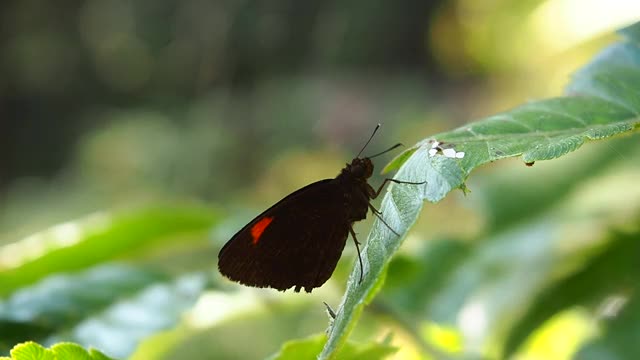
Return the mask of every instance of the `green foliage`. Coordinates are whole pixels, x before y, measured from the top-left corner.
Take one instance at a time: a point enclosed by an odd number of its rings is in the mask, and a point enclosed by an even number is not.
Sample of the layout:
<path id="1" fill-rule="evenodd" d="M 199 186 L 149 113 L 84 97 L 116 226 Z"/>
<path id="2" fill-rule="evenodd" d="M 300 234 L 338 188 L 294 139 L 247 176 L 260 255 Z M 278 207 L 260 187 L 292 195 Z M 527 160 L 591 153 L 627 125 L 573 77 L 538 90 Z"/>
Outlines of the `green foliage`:
<path id="1" fill-rule="evenodd" d="M 317 358 L 317 354 L 321 351 L 326 339 L 325 335 L 318 335 L 306 339 L 290 341 L 284 344 L 280 352 L 267 359 L 271 360 L 313 360 Z M 398 349 L 388 344 L 391 340 L 390 338 L 381 343 L 359 344 L 349 342 L 339 351 L 338 358 L 346 360 L 369 359 L 373 360 L 380 359 L 385 359 L 394 354 Z"/>
<path id="2" fill-rule="evenodd" d="M 26 342 L 15 346 L 11 351 L 11 357 L 0 357 L 0 359 L 13 360 L 111 360 L 111 358 L 100 352 L 94 349 L 87 350 L 76 344 L 66 342 L 57 344 L 48 349 L 34 342 Z"/>
<path id="3" fill-rule="evenodd" d="M 103 339 L 116 338 L 120 339 L 116 345 L 109 346 L 110 353 L 122 358 L 133 352 L 138 346 L 143 341 L 149 336 L 171 327 L 180 322 L 183 313 L 193 306 L 205 287 L 205 274 L 197 273 L 181 275 L 168 282 L 156 282 L 140 289 L 135 293 L 129 296 L 115 299 L 108 305 L 89 315 L 77 323 L 65 322 L 67 326 L 73 325 L 73 327 L 53 333 L 47 338 L 48 342 L 71 340 L 85 344 L 95 344 L 103 348 L 108 345 Z"/>
<path id="4" fill-rule="evenodd" d="M 400 155 L 387 170 L 399 167 L 395 179 L 412 182 L 427 181 L 425 186 L 393 184 L 382 202 L 381 209 L 386 221 L 401 237 L 396 234 L 379 221 L 375 222 L 362 252 L 366 278 L 359 284 L 359 267 L 354 267 L 336 318 L 328 330 L 329 338 L 319 358 L 333 358 L 353 328 L 363 309 L 379 288 L 374 285 L 383 275 L 391 258 L 399 247 L 405 235 L 420 213 L 423 200 L 438 201 L 454 188 L 464 188 L 464 182 L 470 171 L 481 164 L 507 157 L 520 156 L 526 163 L 557 158 L 579 148 L 586 140 L 602 139 L 633 130 L 639 126 L 640 100 L 640 48 L 633 37 L 640 23 L 622 32 L 628 39 L 606 49 L 590 64 L 577 73 L 568 88 L 569 96 L 529 103 L 513 110 L 428 138 L 407 150 L 411 156 Z M 442 147 L 453 147 L 456 151 L 466 153 L 463 159 L 454 159 L 430 152 L 435 141 L 448 143 Z"/>
<path id="5" fill-rule="evenodd" d="M 596 311 L 600 301 L 608 295 L 619 291 L 626 292 L 634 288 L 634 283 L 640 275 L 640 269 L 637 265 L 637 255 L 640 251 L 640 230 L 629 233 L 613 233 L 606 239 L 602 249 L 597 249 L 597 254 L 590 258 L 580 265 L 579 270 L 561 279 L 540 293 L 537 300 L 518 321 L 510 332 L 505 342 L 505 355 L 509 356 L 513 354 L 529 334 L 555 314 L 573 306 L 589 307 Z M 630 320 L 623 320 L 617 322 L 633 322 L 633 317 L 637 309 L 637 305 L 630 304 L 621 318 L 627 318 L 630 314 Z M 621 352 L 621 354 L 631 354 L 628 352 Z M 611 327 L 618 328 L 617 324 Z M 626 338 L 622 341 L 627 343 Z"/>
<path id="6" fill-rule="evenodd" d="M 209 261 L 211 255 L 205 252 L 197 255 L 181 250 L 187 245 L 190 251 L 201 252 L 198 244 L 207 240 L 205 233 L 216 221 L 218 216 L 212 210 L 197 206 L 161 206 L 111 214 L 101 214 L 59 225 L 29 237 L 23 241 L 0 248 L 3 269 L 0 273 L 1 290 L 9 294 L 0 304 L 0 352 L 5 353 L 16 343 L 28 340 L 34 340 L 50 343 L 67 340 L 101 345 L 102 339 L 117 335 L 124 338 L 109 349 L 112 353 L 125 355 L 133 351 L 141 338 L 177 323 L 182 312 L 193 304 L 205 285 L 205 274 L 191 271 L 191 265 L 203 256 Z M 183 268 L 174 268 L 184 255 L 190 263 Z M 126 308 L 135 310 L 137 317 L 131 318 L 122 313 Z M 164 263 L 168 255 L 173 261 L 170 267 Z M 33 248 L 42 249 L 33 257 Z"/>
<path id="7" fill-rule="evenodd" d="M 84 219 L 64 224 L 31 236 L 19 242 L 0 249 L 0 295 L 5 295 L 19 287 L 31 284 L 47 274 L 55 272 L 76 270 L 118 257 L 123 257 L 136 251 L 166 244 L 170 239 L 187 234 L 204 231 L 214 224 L 217 215 L 212 210 L 199 207 L 157 207 L 138 211 L 134 213 L 96 214 Z M 39 252 L 36 256 L 32 255 L 35 250 Z"/>
<path id="8" fill-rule="evenodd" d="M 38 335 L 42 337 L 62 330 L 72 324 L 82 320 L 109 305 L 115 301 L 155 282 L 162 280 L 162 276 L 128 266 L 116 265 L 103 265 L 78 274 L 70 275 L 53 275 L 32 286 L 20 289 L 13 294 L 5 301 L 0 303 L 0 333 L 5 334 L 0 341 L 0 349 L 8 348 L 13 344 Z"/>
<path id="9" fill-rule="evenodd" d="M 638 347 L 638 341 L 640 341 L 640 306 L 636 297 L 630 303 L 625 305 L 621 312 L 617 314 L 608 314 L 611 318 L 605 322 L 606 330 L 606 334 L 601 338 L 593 341 L 585 345 L 583 349 L 577 354 L 577 358 L 588 360 L 614 360 L 635 359 L 640 356 L 640 350 Z"/>
<path id="10" fill-rule="evenodd" d="M 637 130 L 640 123 L 640 23 L 622 30 L 623 40 L 608 47 L 574 75 L 565 96 L 528 103 L 517 108 L 420 141 L 390 162 L 384 171 L 398 170 L 394 178 L 425 185 L 391 184 L 380 206 L 386 225 L 376 219 L 362 252 L 365 274 L 361 283 L 357 260 L 348 278 L 347 289 L 326 334 L 304 338 L 328 322 L 321 301 L 332 303 L 339 296 L 330 283 L 310 295 L 249 289 L 223 281 L 214 269 L 217 250 L 239 224 L 227 225 L 219 212 L 198 205 L 152 206 L 136 210 L 104 212 L 51 227 L 0 249 L 0 353 L 11 352 L 11 359 L 109 359 L 105 355 L 62 340 L 94 345 L 114 356 L 148 360 L 187 358 L 260 358 L 273 353 L 272 359 L 332 358 L 337 359 L 380 359 L 402 355 L 407 346 L 429 358 L 507 358 L 555 347 L 546 344 L 560 338 L 562 355 L 544 353 L 538 358 L 624 359 L 637 357 L 639 303 L 637 299 L 640 207 L 637 156 L 640 152 L 637 137 L 607 139 Z M 138 139 L 151 129 L 143 126 L 138 134 L 126 126 L 92 145 L 93 157 L 108 154 L 123 135 L 136 151 L 168 163 L 162 171 L 150 171 L 142 161 L 131 172 L 121 169 L 140 191 L 149 181 L 170 186 L 174 174 L 186 172 L 192 164 L 183 161 L 209 137 L 196 128 L 189 139 L 195 147 L 174 151 L 186 136 L 171 137 L 179 128 L 171 125 L 159 132 L 164 135 Z M 461 228 L 474 221 L 452 210 L 446 202 L 433 206 L 455 188 L 467 191 L 466 179 L 478 166 L 518 155 L 531 166 L 471 178 L 474 197 L 465 202 L 486 226 L 464 235 L 422 231 L 420 214 L 439 215 L 444 227 Z M 245 156 L 229 150 L 229 160 L 247 168 L 246 179 L 262 159 L 234 160 Z M 226 168 L 210 164 L 188 188 L 207 188 L 207 170 Z M 569 324 L 555 321 L 567 314 L 584 314 L 585 322 L 567 316 Z M 335 284 L 343 284 L 342 261 L 334 275 Z M 371 340 L 389 332 L 392 327 L 395 337 L 376 342 Z M 296 123 L 294 133 L 306 133 L 306 123 Z M 279 107 L 271 104 L 274 120 L 280 117 Z M 608 138 L 575 152 L 586 142 Z M 401 246 L 412 227 L 410 246 Z M 465 156 L 446 157 L 448 148 Z M 204 168 L 208 162 L 200 158 L 195 167 Z M 251 151 L 261 144 L 250 137 Z M 254 137 L 267 142 L 258 128 Z M 581 333 L 566 330 L 572 326 L 581 328 Z M 101 166 L 91 174 L 102 177 Z M 48 349 L 29 340 L 52 346 Z"/>

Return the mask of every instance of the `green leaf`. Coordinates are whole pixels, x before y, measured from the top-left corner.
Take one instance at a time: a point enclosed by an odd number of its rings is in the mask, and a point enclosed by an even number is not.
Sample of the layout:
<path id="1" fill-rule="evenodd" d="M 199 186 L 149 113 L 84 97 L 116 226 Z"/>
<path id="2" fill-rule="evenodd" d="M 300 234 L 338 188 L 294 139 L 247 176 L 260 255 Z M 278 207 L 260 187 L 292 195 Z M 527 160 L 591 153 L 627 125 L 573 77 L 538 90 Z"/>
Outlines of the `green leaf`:
<path id="1" fill-rule="evenodd" d="M 113 264 L 99 266 L 78 274 L 64 275 L 59 274 L 48 277 L 33 286 L 21 289 L 12 294 L 6 301 L 0 303 L 0 333 L 4 335 L 0 340 L 0 351 L 17 342 L 40 339 L 75 323 L 119 299 L 134 292 L 152 283 L 165 279 L 164 276 L 135 268 L 130 266 Z"/>
<path id="2" fill-rule="evenodd" d="M 101 352 L 95 349 L 91 348 L 89 348 L 89 355 L 90 355 L 92 359 L 99 360 L 114 360 L 113 358 L 109 357 Z"/>
<path id="3" fill-rule="evenodd" d="M 640 122 L 640 49 L 635 42 L 624 42 L 608 47 L 588 65 L 576 74 L 568 89 L 571 96 L 554 98 L 530 103 L 517 108 L 424 140 L 405 152 L 414 152 L 409 156 L 400 155 L 390 167 L 401 166 L 394 178 L 402 181 L 417 182 L 427 181 L 425 185 L 391 184 L 382 202 L 381 209 L 385 220 L 393 231 L 379 221 L 375 221 L 362 253 L 365 271 L 364 280 L 359 284 L 359 267 L 354 267 L 335 320 L 328 330 L 328 339 L 319 359 L 335 358 L 337 352 L 354 326 L 368 300 L 375 296 L 377 280 L 383 276 L 391 257 L 399 247 L 412 224 L 416 221 L 424 200 L 439 201 L 452 189 L 464 187 L 464 181 L 471 171 L 479 165 L 507 157 L 521 156 L 526 163 L 557 158 L 580 147 L 587 140 L 601 139 L 637 129 Z M 434 154 L 434 145 L 465 153 L 463 158 L 444 157 L 442 152 Z M 625 36 L 635 36 L 639 23 L 624 31 Z"/>
<path id="4" fill-rule="evenodd" d="M 322 334 L 299 340 L 293 340 L 285 343 L 280 351 L 267 359 L 271 360 L 315 360 L 318 354 L 321 350 L 326 340 L 326 336 Z M 338 358 L 342 360 L 349 360 L 368 359 L 372 360 L 381 359 L 385 359 L 394 354 L 398 349 L 385 343 L 377 343 L 359 344 L 348 341 L 346 345 L 339 352 Z"/>
<path id="5" fill-rule="evenodd" d="M 54 360 L 56 359 L 54 354 L 51 350 L 47 349 L 36 343 L 32 342 L 27 342 L 22 344 L 16 345 L 11 351 L 11 358 L 17 360 Z"/>
<path id="6" fill-rule="evenodd" d="M 12 344 L 29 339 L 48 343 L 66 340 L 76 341 L 83 344 L 93 344 L 109 351 L 115 355 L 124 357 L 130 354 L 141 340 L 157 331 L 172 327 L 179 321 L 182 313 L 193 305 L 204 289 L 205 275 L 200 273 L 183 275 L 169 282 L 163 277 L 122 266 L 100 266 L 78 275 L 57 275 L 46 279 L 32 288 L 21 289 L 5 303 L 0 305 L 0 352 L 6 351 Z M 109 339 L 120 339 L 115 342 Z"/>
<path id="7" fill-rule="evenodd" d="M 307 359 L 315 359 L 317 355 L 321 350 L 326 340 L 326 336 L 322 334 L 307 338 L 308 339 L 293 340 L 286 342 L 278 353 L 268 358 L 268 360 L 293 360 L 298 359 L 302 360 Z"/>
<path id="8" fill-rule="evenodd" d="M 431 139 L 453 143 L 458 151 L 465 151 L 467 155 L 461 164 L 467 172 L 481 164 L 507 157 L 522 156 L 524 162 L 553 159 L 576 149 L 582 145 L 585 139 L 594 140 L 608 137 L 635 129 L 639 126 L 640 100 L 640 22 L 620 31 L 625 36 L 627 41 L 611 45 L 595 57 L 593 61 L 575 74 L 567 89 L 568 96 L 532 102 L 514 109 L 430 138 L 405 151 L 409 153 L 420 147 L 431 146 Z M 388 165 L 392 168 L 398 168 L 407 157 L 401 154 Z"/>
<path id="9" fill-rule="evenodd" d="M 31 236 L 19 242 L 0 247 L 0 296 L 8 294 L 20 287 L 28 285 L 52 273 L 81 269 L 105 261 L 152 247 L 161 245 L 186 234 L 203 233 L 215 223 L 217 215 L 209 209 L 200 207 L 158 207 L 131 212 L 113 214 L 103 213 L 93 215 L 81 220 L 65 223 Z"/>
<path id="10" fill-rule="evenodd" d="M 51 351 L 56 355 L 56 359 L 68 359 L 87 360 L 91 360 L 92 358 L 88 351 L 79 345 L 72 343 L 66 342 L 64 343 L 59 343 L 51 347 Z"/>
<path id="11" fill-rule="evenodd" d="M 112 355 L 119 357 L 128 357 L 136 349 L 140 342 L 159 331 L 171 328 L 180 321 L 181 317 L 186 310 L 192 307 L 201 294 L 206 283 L 205 275 L 200 273 L 182 275 L 170 282 L 151 284 L 133 295 L 113 303 L 102 311 L 78 323 L 72 328 L 55 334 L 47 339 L 47 343 L 65 340 L 75 341 L 84 344 L 91 344 L 108 351 Z"/>
<path id="12" fill-rule="evenodd" d="M 23 360 L 113 360 L 113 359 L 94 349 L 86 350 L 79 345 L 67 342 L 55 344 L 49 350 L 34 342 L 26 342 L 16 345 L 11 351 L 11 357 L 0 357 L 0 359 Z"/>

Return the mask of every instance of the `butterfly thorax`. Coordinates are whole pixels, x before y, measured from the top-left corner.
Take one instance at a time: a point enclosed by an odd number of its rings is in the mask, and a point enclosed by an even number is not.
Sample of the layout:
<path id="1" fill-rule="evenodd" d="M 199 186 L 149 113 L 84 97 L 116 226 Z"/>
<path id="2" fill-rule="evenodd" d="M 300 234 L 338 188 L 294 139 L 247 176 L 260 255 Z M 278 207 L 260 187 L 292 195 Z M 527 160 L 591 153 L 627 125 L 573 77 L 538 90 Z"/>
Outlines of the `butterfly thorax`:
<path id="1" fill-rule="evenodd" d="M 372 176 L 374 168 L 370 158 L 354 158 L 350 164 L 346 164 L 336 179 L 344 189 L 344 208 L 348 211 L 347 218 L 350 223 L 361 220 L 366 218 L 369 206 L 369 201 L 372 196 L 373 190 L 366 180 Z"/>

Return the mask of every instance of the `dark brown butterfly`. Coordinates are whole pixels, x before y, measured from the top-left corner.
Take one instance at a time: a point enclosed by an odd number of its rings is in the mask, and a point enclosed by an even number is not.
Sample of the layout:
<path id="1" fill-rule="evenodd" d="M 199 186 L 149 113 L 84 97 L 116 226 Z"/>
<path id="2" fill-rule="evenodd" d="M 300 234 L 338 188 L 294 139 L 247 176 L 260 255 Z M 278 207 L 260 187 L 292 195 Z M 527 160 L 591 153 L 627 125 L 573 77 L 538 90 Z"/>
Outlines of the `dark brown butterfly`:
<path id="1" fill-rule="evenodd" d="M 294 292 L 299 292 L 302 287 L 307 293 L 324 284 L 331 276 L 343 251 L 348 235 L 352 235 L 358 251 L 362 279 L 363 268 L 357 240 L 352 226 L 354 222 L 365 219 L 369 209 L 384 222 L 378 211 L 370 204 L 370 200 L 377 197 L 387 182 L 415 184 L 386 178 L 377 191 L 366 182 L 372 176 L 374 167 L 370 159 L 394 149 L 402 144 L 397 144 L 381 153 L 368 157 L 359 157 L 380 127 L 379 123 L 370 138 L 357 156 L 333 179 L 325 179 L 306 186 L 292 193 L 262 213 L 246 225 L 229 240 L 221 250 L 218 257 L 218 268 L 223 275 L 242 284 L 257 287 L 270 287 L 282 291 L 294 287 Z"/>

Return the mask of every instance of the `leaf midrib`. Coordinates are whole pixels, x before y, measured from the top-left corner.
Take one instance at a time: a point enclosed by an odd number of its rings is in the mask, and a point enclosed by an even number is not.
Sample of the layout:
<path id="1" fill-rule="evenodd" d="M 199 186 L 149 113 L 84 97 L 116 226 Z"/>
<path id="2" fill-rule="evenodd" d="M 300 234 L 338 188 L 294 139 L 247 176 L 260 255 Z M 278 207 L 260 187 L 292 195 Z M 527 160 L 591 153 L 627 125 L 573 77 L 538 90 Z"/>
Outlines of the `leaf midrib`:
<path id="1" fill-rule="evenodd" d="M 542 137 L 555 137 L 563 135 L 584 135 L 582 132 L 598 128 L 611 127 L 615 125 L 630 125 L 636 122 L 640 122 L 640 117 L 634 117 L 634 118 L 627 120 L 605 124 L 599 124 L 581 128 L 569 128 L 560 130 L 538 131 L 534 133 L 512 133 L 490 134 L 476 134 L 470 137 L 459 137 L 451 138 L 452 141 L 469 143 L 478 142 L 482 142 L 498 140 L 503 140 L 508 137 L 518 137 L 520 138 L 533 137 L 537 138 Z M 440 138 L 436 135 L 434 138 L 445 140 L 447 140 L 447 137 Z M 468 131 L 465 129 L 460 129 L 460 131 Z"/>

